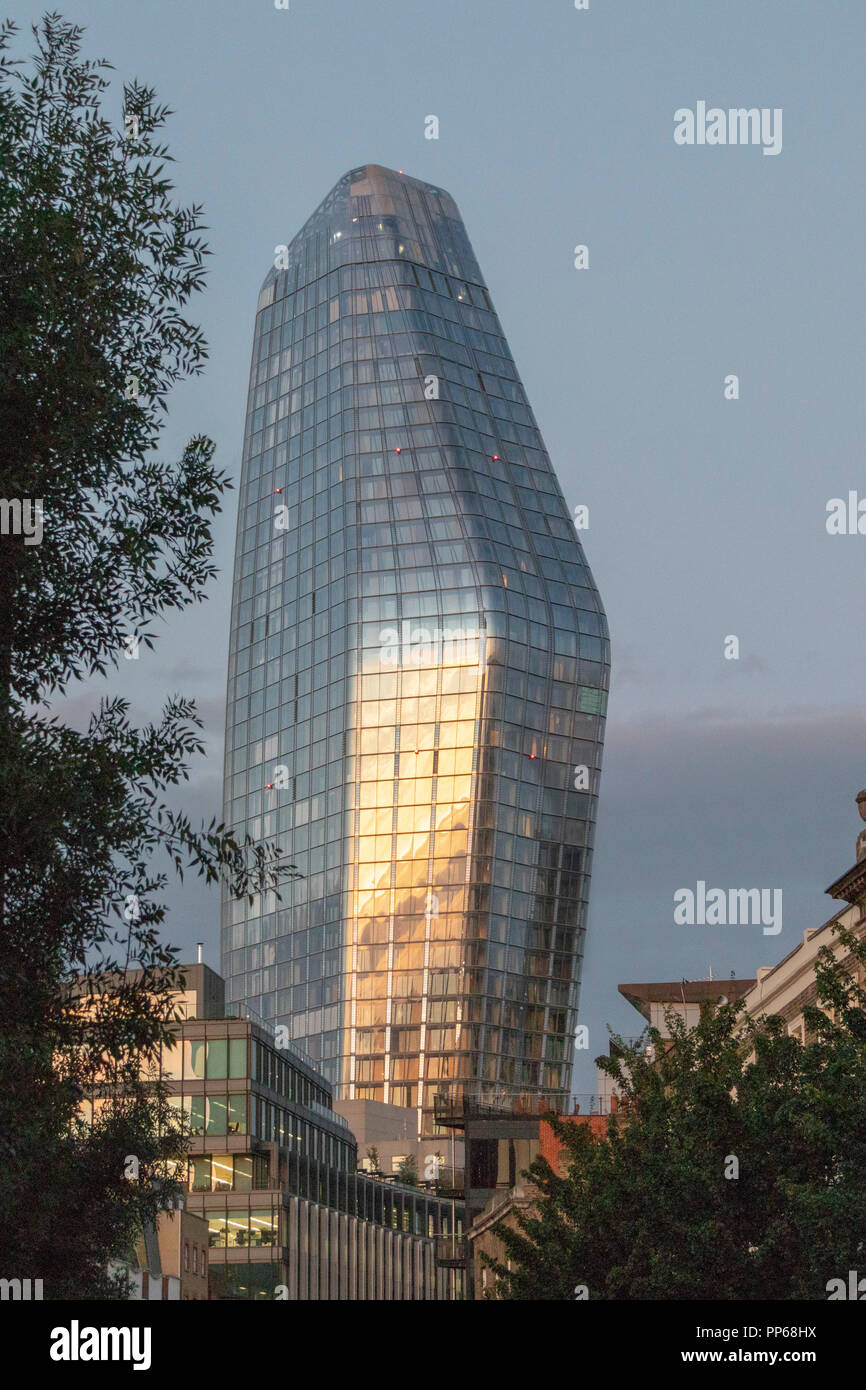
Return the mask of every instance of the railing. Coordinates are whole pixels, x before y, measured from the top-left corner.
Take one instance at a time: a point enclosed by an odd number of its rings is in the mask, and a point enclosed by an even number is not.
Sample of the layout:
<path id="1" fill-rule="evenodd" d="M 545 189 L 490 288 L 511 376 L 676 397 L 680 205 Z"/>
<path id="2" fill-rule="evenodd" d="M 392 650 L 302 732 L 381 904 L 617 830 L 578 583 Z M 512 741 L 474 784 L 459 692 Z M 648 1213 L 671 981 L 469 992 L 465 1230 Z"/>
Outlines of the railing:
<path id="1" fill-rule="evenodd" d="M 614 1094 L 601 1095 L 579 1094 L 572 1097 L 573 1103 L 572 1115 L 587 1116 L 605 1116 L 618 1114 L 623 1115 L 632 1112 L 633 1104 L 628 1098 Z"/>
<path id="2" fill-rule="evenodd" d="M 439 1195 L 462 1194 L 465 1190 L 465 1170 L 461 1168 L 440 1167 L 435 1185 Z"/>
<path id="3" fill-rule="evenodd" d="M 607 1115 L 624 1111 L 628 1103 L 616 1095 L 581 1093 L 567 1096 L 563 1091 L 535 1091 L 471 1082 L 467 1084 L 456 1083 L 434 1093 L 434 1120 L 441 1124 L 461 1125 L 466 1119 L 517 1117 L 525 1116 L 540 1117 L 549 1112 L 565 1117 L 573 1115 Z"/>
<path id="4" fill-rule="evenodd" d="M 265 1019 L 255 1010 L 244 1002 L 239 1002 L 233 1006 L 237 1017 L 256 1024 L 262 1030 L 274 1037 L 275 1033 L 275 1025 Z M 287 1042 L 279 1047 L 278 1051 L 290 1051 L 309 1068 L 320 1074 L 320 1068 L 308 1053 L 301 1046 L 294 1042 Z"/>
<path id="5" fill-rule="evenodd" d="M 467 1264 L 467 1252 L 463 1235 L 440 1235 L 435 1237 L 435 1257 L 436 1263 L 442 1266 L 462 1267 Z"/>
<path id="6" fill-rule="evenodd" d="M 308 1108 L 322 1116 L 338 1126 L 347 1130 L 349 1129 L 349 1122 L 342 1116 L 327 1107 L 316 1101 L 311 1100 L 308 1105 Z"/>
<path id="7" fill-rule="evenodd" d="M 255 1024 L 273 1038 L 275 1034 L 275 1027 L 248 1005 L 242 1002 L 234 1006 L 238 1017 Z M 286 1042 L 276 1049 L 279 1053 L 286 1051 L 291 1053 L 313 1071 L 321 1076 L 321 1070 L 307 1052 L 294 1042 Z M 349 1130 L 349 1123 L 345 1118 L 337 1114 L 331 1109 L 314 1100 L 309 1100 L 307 1108 L 329 1120 L 340 1128 Z"/>
<path id="8" fill-rule="evenodd" d="M 488 1083 L 470 1083 L 441 1089 L 434 1094 L 434 1119 L 436 1123 L 458 1124 L 467 1119 L 513 1116 L 539 1116 L 551 1111 L 558 1113 L 570 1113 L 569 1097 L 563 1090 L 545 1091 L 499 1086 Z"/>

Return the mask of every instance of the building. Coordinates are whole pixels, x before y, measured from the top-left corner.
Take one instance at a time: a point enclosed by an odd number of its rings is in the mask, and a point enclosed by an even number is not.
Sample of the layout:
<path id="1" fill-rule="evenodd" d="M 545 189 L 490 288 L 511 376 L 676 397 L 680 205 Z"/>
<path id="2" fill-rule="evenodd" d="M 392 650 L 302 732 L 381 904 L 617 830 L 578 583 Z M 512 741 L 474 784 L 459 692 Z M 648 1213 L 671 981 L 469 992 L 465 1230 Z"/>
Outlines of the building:
<path id="1" fill-rule="evenodd" d="M 418 1139 L 416 1111 L 369 1100 L 334 1101 L 334 1111 L 345 1118 L 358 1142 L 358 1167 L 370 1172 L 375 1167 L 371 1155 L 378 1160 L 378 1169 L 384 1174 L 397 1174 L 405 1160 L 412 1161 L 421 1180 L 442 1183 L 447 1180 L 450 1170 L 463 1168 L 463 1145 L 454 1134 Z"/>
<path id="2" fill-rule="evenodd" d="M 180 1300 L 204 1301 L 209 1298 L 208 1271 L 209 1227 L 203 1217 L 183 1206 L 174 1210 L 161 1212 L 157 1222 L 157 1235 L 163 1278 L 175 1280 Z"/>
<path id="3" fill-rule="evenodd" d="M 129 1283 L 129 1297 L 135 1301 L 160 1301 L 205 1300 L 209 1297 L 207 1272 L 209 1235 L 206 1221 L 179 1205 L 177 1209 L 160 1211 L 156 1221 L 145 1222 L 125 1258 L 108 1261 L 110 1273 L 126 1273 Z"/>
<path id="4" fill-rule="evenodd" d="M 816 962 L 823 947 L 830 947 L 837 959 L 848 967 L 852 959 L 848 950 L 835 938 L 834 929 L 838 923 L 858 935 L 866 931 L 866 830 L 857 839 L 855 864 L 829 886 L 827 895 L 845 904 L 820 926 L 806 930 L 800 943 L 775 965 L 758 967 L 755 978 L 658 983 L 620 984 L 619 991 L 666 1040 L 670 1035 L 664 1014 L 672 1010 L 691 1027 L 697 1023 L 701 1004 L 706 1001 L 744 1000 L 746 1014 L 754 1019 L 762 1015 L 778 1015 L 785 1020 L 788 1031 L 806 1042 L 809 1036 L 802 1010 L 817 1003 Z M 861 818 L 866 820 L 866 794 L 866 790 L 856 797 Z M 863 972 L 856 966 L 855 973 L 863 984 Z"/>
<path id="5" fill-rule="evenodd" d="M 503 1228 L 517 1230 L 522 1220 L 532 1219 L 537 1213 L 537 1194 L 532 1184 L 522 1179 L 512 1187 L 492 1199 L 474 1222 L 467 1235 L 468 1258 L 472 1274 L 471 1286 L 475 1300 L 483 1300 L 491 1297 L 498 1277 L 484 1262 L 483 1255 L 504 1263 L 511 1269 L 500 1234 Z"/>
<path id="6" fill-rule="evenodd" d="M 154 1280 L 168 1271 L 177 1284 L 164 1295 L 171 1298 L 200 1296 L 204 1275 L 211 1299 L 364 1300 L 431 1300 L 463 1297 L 462 1269 L 438 1259 L 442 1241 L 463 1239 L 464 1207 L 431 1184 L 415 1186 L 357 1172 L 357 1143 L 345 1119 L 333 1111 L 330 1085 L 305 1056 L 283 1042 L 263 1021 L 226 1014 L 222 978 L 201 961 L 181 968 L 185 987 L 176 994 L 177 1027 L 173 1040 L 160 1048 L 159 1065 L 147 1073 L 162 1080 L 190 1138 L 189 1157 L 178 1174 L 180 1210 L 161 1213 L 159 1241 L 153 1232 L 139 1261 L 152 1292 L 141 1297 L 157 1297 Z M 98 1086 L 87 1105 L 100 1105 Z"/>
<path id="7" fill-rule="evenodd" d="M 746 1011 L 755 1018 L 761 1014 L 776 1014 L 785 1019 L 788 1032 L 808 1042 L 809 1034 L 803 1014 L 804 1007 L 817 1004 L 817 983 L 815 971 L 818 954 L 823 947 L 830 947 L 837 959 L 852 970 L 861 985 L 865 983 L 863 969 L 853 962 L 849 951 L 834 936 L 834 928 L 838 923 L 860 937 L 866 930 L 866 831 L 862 831 L 856 842 L 856 863 L 827 888 L 827 895 L 846 904 L 821 926 L 805 931 L 801 942 L 775 966 L 758 968 L 756 980 L 745 997 Z M 866 791 L 861 791 L 856 800 L 862 820 L 866 820 Z"/>
<path id="8" fill-rule="evenodd" d="M 706 1003 L 734 1002 L 745 996 L 755 983 L 755 979 L 732 979 L 682 980 L 667 982 L 651 982 L 620 984 L 617 990 L 643 1017 L 648 1025 L 658 1030 L 663 1040 L 668 1041 L 671 1037 L 666 1015 L 672 1013 L 683 1021 L 688 1028 L 696 1026 L 700 1018 L 701 1006 Z"/>
<path id="9" fill-rule="evenodd" d="M 548 1095 L 508 1088 L 486 1088 L 481 1095 L 475 1086 L 463 1087 L 458 1084 L 440 1087 L 434 1097 L 434 1115 L 437 1125 L 450 1134 L 459 1133 L 464 1152 L 462 1181 L 455 1174 L 456 1193 L 466 1204 L 466 1239 L 452 1257 L 464 1271 L 468 1298 L 483 1297 L 487 1288 L 480 1262 L 480 1250 L 490 1250 L 497 1242 L 496 1223 L 513 1224 L 518 1210 L 524 1210 L 530 1202 L 521 1176 L 538 1154 L 540 1117 L 552 1109 L 562 1109 L 559 1093 Z"/>
<path id="10" fill-rule="evenodd" d="M 522 1166 L 517 1172 L 516 1180 L 509 1181 L 516 1167 L 509 1153 L 499 1168 L 500 1181 L 484 1207 L 467 1229 L 466 1247 L 468 1282 L 472 1297 L 479 1301 L 492 1296 L 496 1278 L 481 1256 L 487 1256 L 509 1265 L 500 1233 L 502 1228 L 518 1229 L 520 1221 L 534 1218 L 537 1214 L 537 1192 L 533 1184 L 521 1174 L 537 1156 L 546 1159 L 555 1173 L 562 1177 L 567 1173 L 567 1155 L 549 1120 L 539 1116 L 537 1132 L 525 1147 Z M 597 1108 L 591 1113 L 560 1116 L 566 1123 L 587 1125 L 595 1139 L 607 1134 L 608 1114 L 617 1112 L 615 1106 L 602 1115 Z"/>
<path id="11" fill-rule="evenodd" d="M 108 1271 L 113 1276 L 125 1274 L 128 1281 L 128 1298 L 132 1301 L 178 1301 L 180 1297 L 180 1281 L 176 1274 L 164 1274 L 156 1225 L 148 1220 L 138 1231 L 133 1244 L 124 1257 L 108 1260 Z"/>
<path id="12" fill-rule="evenodd" d="M 497 1228 L 516 1224 L 520 1216 L 533 1215 L 535 1207 L 534 1189 L 524 1176 L 537 1156 L 545 1156 L 555 1170 L 560 1169 L 561 1146 L 548 1119 L 552 1111 L 565 1121 L 588 1125 L 594 1136 L 606 1133 L 608 1115 L 617 1111 L 616 1097 L 608 1103 L 598 1096 L 575 1098 L 571 1114 L 561 1105 L 558 1093 L 549 1095 L 505 1090 L 489 1091 L 480 1100 L 473 1089 L 450 1088 L 435 1095 L 435 1118 L 443 1129 L 460 1132 L 465 1155 L 463 1172 L 454 1176 L 454 1192 L 466 1205 L 466 1238 L 452 1258 L 465 1272 L 467 1297 L 478 1299 L 487 1295 L 492 1277 L 481 1260 L 482 1252 L 502 1259 L 503 1249 Z"/>
<path id="13" fill-rule="evenodd" d="M 427 1299 L 459 1297 L 460 1281 L 436 1260 L 438 1241 L 463 1227 L 463 1208 L 439 1196 L 436 1189 L 383 1181 L 357 1172 L 357 1143 L 345 1119 L 333 1112 L 330 1086 L 307 1058 L 291 1046 L 277 1047 L 275 1033 L 261 1020 L 227 1018 L 217 990 L 222 980 L 202 964 L 186 970 L 187 985 L 198 986 L 209 1001 L 205 1016 L 189 1015 L 173 1048 L 163 1050 L 163 1075 L 169 1077 L 192 1134 L 187 1205 L 208 1221 L 211 1296 L 216 1298 L 359 1299 Z"/>
<path id="14" fill-rule="evenodd" d="M 370 1100 L 415 1110 L 419 1135 L 434 1135 L 433 1092 L 453 1080 L 482 1094 L 502 1086 L 569 1097 L 609 667 L 606 619 L 575 530 L 574 507 L 561 492 L 455 204 L 444 190 L 371 164 L 343 176 L 291 243 L 277 248 L 258 300 L 240 488 L 229 658 L 224 820 L 257 843 L 272 836 L 303 877 L 252 902 L 224 900 L 221 962 L 231 1002 L 286 1028 L 344 1100 Z"/>

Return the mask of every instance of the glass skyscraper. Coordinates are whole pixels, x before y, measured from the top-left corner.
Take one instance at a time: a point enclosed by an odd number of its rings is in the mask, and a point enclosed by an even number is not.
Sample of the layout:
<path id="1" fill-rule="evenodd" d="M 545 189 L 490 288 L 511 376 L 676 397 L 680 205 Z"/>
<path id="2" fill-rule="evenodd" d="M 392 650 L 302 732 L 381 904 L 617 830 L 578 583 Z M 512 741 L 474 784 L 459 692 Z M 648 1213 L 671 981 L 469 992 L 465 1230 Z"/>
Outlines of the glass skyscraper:
<path id="1" fill-rule="evenodd" d="M 568 1096 L 609 671 L 608 633 L 601 601 L 456 206 L 446 191 L 372 164 L 343 177 L 290 244 L 279 248 L 259 296 L 240 486 L 229 661 L 224 817 L 239 833 L 276 840 L 303 877 L 252 903 L 223 901 L 222 965 L 231 1001 L 283 1025 L 344 1098 L 369 1098 L 417 1108 L 425 1130 L 437 1087 L 456 1080 L 479 1095 L 500 1087 Z"/>

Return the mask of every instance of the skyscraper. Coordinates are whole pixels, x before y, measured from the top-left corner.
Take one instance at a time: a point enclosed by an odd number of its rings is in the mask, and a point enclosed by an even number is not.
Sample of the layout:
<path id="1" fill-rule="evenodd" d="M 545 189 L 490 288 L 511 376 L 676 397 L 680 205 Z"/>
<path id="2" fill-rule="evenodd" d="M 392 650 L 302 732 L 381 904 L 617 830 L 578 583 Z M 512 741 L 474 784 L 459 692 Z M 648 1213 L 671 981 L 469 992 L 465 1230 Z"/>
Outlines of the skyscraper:
<path id="1" fill-rule="evenodd" d="M 258 301 L 239 500 L 229 662 L 224 817 L 241 833 L 275 838 L 303 876 L 275 895 L 223 905 L 222 963 L 230 998 L 287 1028 L 343 1096 L 417 1107 L 420 1123 L 442 1081 L 568 1094 L 586 914 L 609 666 L 608 632 L 602 605 L 456 206 L 443 189 L 369 164 L 344 176 L 289 245 L 278 247 Z"/>

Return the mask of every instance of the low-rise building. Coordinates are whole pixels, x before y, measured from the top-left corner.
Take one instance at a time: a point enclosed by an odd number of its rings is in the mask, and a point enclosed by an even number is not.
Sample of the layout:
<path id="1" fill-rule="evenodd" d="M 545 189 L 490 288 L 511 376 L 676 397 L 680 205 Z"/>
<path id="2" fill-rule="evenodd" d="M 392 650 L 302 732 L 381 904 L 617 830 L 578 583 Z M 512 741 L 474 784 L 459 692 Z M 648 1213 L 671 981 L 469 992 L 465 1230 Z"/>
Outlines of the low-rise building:
<path id="1" fill-rule="evenodd" d="M 342 1299 L 421 1300 L 462 1298 L 462 1273 L 437 1260 L 438 1244 L 463 1230 L 463 1206 L 432 1188 L 391 1181 L 357 1171 L 357 1142 L 345 1118 L 333 1111 L 331 1087 L 306 1056 L 258 1018 L 226 1015 L 222 978 L 201 962 L 181 968 L 186 987 L 177 994 L 177 1029 L 172 1041 L 162 1046 L 158 1072 L 191 1140 L 183 1185 L 185 1211 L 199 1217 L 202 1234 L 189 1245 L 191 1262 L 198 1248 L 199 1279 L 204 1261 L 211 1299 Z M 171 1249 L 185 1258 L 186 1242 L 182 1221 Z M 101 1104 L 97 1087 L 90 1104 Z"/>
<path id="2" fill-rule="evenodd" d="M 157 1235 L 163 1279 L 176 1281 L 177 1291 L 176 1297 L 181 1300 L 203 1301 L 209 1298 L 208 1273 L 209 1227 L 204 1218 L 183 1207 L 173 1210 L 160 1212 L 157 1223 Z M 167 1286 L 163 1297 L 173 1297 Z"/>
<path id="3" fill-rule="evenodd" d="M 367 1099 L 334 1100 L 334 1112 L 346 1120 L 355 1136 L 358 1146 L 358 1167 L 368 1172 L 378 1171 L 385 1175 L 397 1175 L 408 1159 L 413 1165 L 421 1183 L 435 1183 L 448 1177 L 453 1169 L 463 1169 L 463 1144 L 452 1135 L 417 1138 L 417 1110 Z"/>
<path id="4" fill-rule="evenodd" d="M 804 1008 L 817 1003 L 816 958 L 823 947 L 828 947 L 843 965 L 851 965 L 851 954 L 834 935 L 834 928 L 839 924 L 860 937 L 866 932 L 866 830 L 857 839 L 855 864 L 825 890 L 829 896 L 846 904 L 821 926 L 804 931 L 802 941 L 775 966 L 759 968 L 756 979 L 745 998 L 749 1015 L 772 1014 L 785 1018 L 788 1032 L 808 1041 L 808 1031 L 804 1017 Z M 866 792 L 861 792 L 856 800 L 862 819 L 866 820 Z M 852 972 L 860 983 L 864 983 L 864 969 L 855 964 Z"/>

